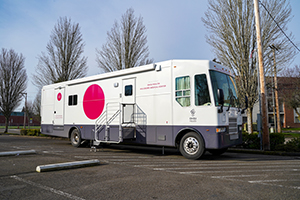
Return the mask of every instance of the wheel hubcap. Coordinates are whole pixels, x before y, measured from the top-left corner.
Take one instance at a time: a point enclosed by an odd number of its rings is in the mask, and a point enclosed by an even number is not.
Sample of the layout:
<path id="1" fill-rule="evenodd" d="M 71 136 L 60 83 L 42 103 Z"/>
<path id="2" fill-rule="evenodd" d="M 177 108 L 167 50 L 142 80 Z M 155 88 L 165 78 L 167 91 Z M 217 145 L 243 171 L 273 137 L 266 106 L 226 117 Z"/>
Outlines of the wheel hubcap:
<path id="1" fill-rule="evenodd" d="M 77 134 L 75 137 L 75 142 L 79 142 L 78 141 L 79 138 Z"/>
<path id="2" fill-rule="evenodd" d="M 78 134 L 74 134 L 74 135 L 73 139 L 74 143 L 78 143 L 79 142 L 79 138 Z"/>
<path id="3" fill-rule="evenodd" d="M 183 144 L 183 145 L 185 152 L 189 154 L 189 155 L 193 155 L 197 153 L 199 149 L 199 144 L 196 138 L 192 137 L 187 137 L 189 138 L 186 138 Z"/>

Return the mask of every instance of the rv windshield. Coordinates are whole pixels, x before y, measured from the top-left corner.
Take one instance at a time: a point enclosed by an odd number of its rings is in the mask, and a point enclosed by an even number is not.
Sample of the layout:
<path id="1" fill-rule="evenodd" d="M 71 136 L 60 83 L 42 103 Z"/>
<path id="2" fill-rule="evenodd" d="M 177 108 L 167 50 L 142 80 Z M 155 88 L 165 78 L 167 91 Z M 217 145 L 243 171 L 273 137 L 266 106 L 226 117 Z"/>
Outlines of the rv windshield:
<path id="1" fill-rule="evenodd" d="M 216 106 L 219 106 L 217 96 L 217 91 L 218 89 L 222 89 L 224 93 L 224 106 L 237 107 L 238 107 L 238 103 L 237 94 L 236 84 L 234 78 L 230 76 L 220 72 L 211 70 L 210 73 L 213 90 L 214 97 Z"/>

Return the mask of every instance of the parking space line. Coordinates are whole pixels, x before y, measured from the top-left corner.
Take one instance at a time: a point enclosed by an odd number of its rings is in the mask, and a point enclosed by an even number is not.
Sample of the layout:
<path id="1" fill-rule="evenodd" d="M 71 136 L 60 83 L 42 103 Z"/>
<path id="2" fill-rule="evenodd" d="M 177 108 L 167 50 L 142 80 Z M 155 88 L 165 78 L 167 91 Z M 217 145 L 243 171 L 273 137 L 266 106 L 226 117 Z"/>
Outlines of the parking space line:
<path id="1" fill-rule="evenodd" d="M 252 166 L 263 166 L 260 163 L 254 164 L 255 163 L 251 164 L 247 163 L 245 164 L 241 164 L 235 163 L 231 164 L 225 163 L 226 164 L 222 163 L 211 164 L 201 163 L 191 164 L 191 162 L 164 162 L 162 163 L 152 164 L 152 166 L 167 166 L 169 164 L 184 164 L 184 166 L 221 166 L 219 165 L 226 166 Z M 285 165 L 283 166 L 290 165 L 294 165 L 298 163 L 272 163 L 271 167 L 272 166 L 277 165 Z M 154 162 L 153 160 L 149 161 L 149 162 L 153 163 Z M 141 162 L 140 160 L 139 163 Z M 141 161 L 144 162 L 146 161 Z M 139 165 L 142 166 L 144 165 Z M 149 164 L 148 166 L 150 166 Z"/>
<path id="2" fill-rule="evenodd" d="M 14 175 L 10 177 L 21 182 L 23 182 L 33 186 L 56 194 L 69 198 L 75 200 L 86 200 L 82 198 L 81 198 L 65 192 L 46 186 L 30 181 L 24 179 Z"/>
<path id="3" fill-rule="evenodd" d="M 279 187 L 283 187 L 291 189 L 300 189 L 300 186 L 289 186 L 289 183 L 294 182 L 297 184 L 300 180 L 294 180 L 300 176 L 299 160 L 271 160 L 273 161 L 255 160 L 249 162 L 249 160 L 232 161 L 220 160 L 197 160 L 199 161 L 180 160 L 168 157 L 151 157 L 121 156 L 100 155 L 91 157 L 105 159 L 105 162 L 113 164 L 131 166 L 139 168 L 143 168 L 156 171 L 161 171 L 178 174 L 205 177 L 209 177 L 213 179 L 220 179 L 232 181 L 240 181 L 252 184 L 256 183 L 259 184 Z M 273 174 L 278 174 L 274 180 L 258 180 L 261 179 L 271 179 Z M 85 156 L 75 156 L 79 157 L 88 158 Z"/>
<path id="4" fill-rule="evenodd" d="M 260 175 L 233 175 L 219 176 L 211 176 L 211 178 L 215 178 L 219 179 L 226 178 L 224 179 L 229 178 L 243 178 L 247 177 L 245 178 L 251 177 L 255 177 L 259 176 L 259 177 L 263 175 L 258 174 Z"/>
<path id="5" fill-rule="evenodd" d="M 285 171 L 283 172 L 292 171 L 300 171 L 300 169 L 281 169 L 283 170 L 277 169 L 272 169 L 268 170 L 238 170 L 230 171 L 226 171 L 226 173 L 230 173 L 247 172 L 281 172 Z M 200 173 L 198 174 L 205 173 L 213 173 L 211 174 L 218 173 L 224 173 L 224 171 L 189 171 L 185 172 L 178 172 L 181 174 L 196 174 Z"/>
<path id="6" fill-rule="evenodd" d="M 276 179 L 274 180 L 262 180 L 248 181 L 250 183 L 262 183 L 275 182 L 279 182 L 294 181 L 300 181 L 300 179 L 289 179 L 291 180 L 283 179 Z"/>
<path id="7" fill-rule="evenodd" d="M 273 186 L 282 187 L 294 189 L 299 189 L 300 191 L 300 187 L 298 186 L 288 186 L 276 184 L 272 184 L 272 183 L 277 182 L 289 182 L 300 181 L 300 179 L 293 179 L 289 180 L 285 179 L 276 179 L 274 180 L 263 180 L 253 181 L 249 181 L 247 182 L 252 183 L 266 185 Z"/>
<path id="8" fill-rule="evenodd" d="M 202 166 L 198 167 L 189 167 L 175 168 L 177 167 L 171 168 L 153 168 L 153 170 L 158 170 L 156 171 L 163 170 L 202 170 L 211 169 L 209 170 L 216 169 L 235 169 L 238 167 L 234 166 L 228 166 L 212 167 L 203 167 L 205 166 L 201 167 Z M 271 168 L 269 169 L 275 168 L 279 168 L 283 166 L 256 166 L 256 168 L 264 168 L 262 169 Z M 295 168 L 296 167 L 300 167 L 297 165 L 290 165 L 292 166 L 288 166 L 286 167 L 291 167 Z M 249 168 L 253 167 L 251 166 L 247 167 Z M 242 169 L 246 169 L 245 167 Z"/>

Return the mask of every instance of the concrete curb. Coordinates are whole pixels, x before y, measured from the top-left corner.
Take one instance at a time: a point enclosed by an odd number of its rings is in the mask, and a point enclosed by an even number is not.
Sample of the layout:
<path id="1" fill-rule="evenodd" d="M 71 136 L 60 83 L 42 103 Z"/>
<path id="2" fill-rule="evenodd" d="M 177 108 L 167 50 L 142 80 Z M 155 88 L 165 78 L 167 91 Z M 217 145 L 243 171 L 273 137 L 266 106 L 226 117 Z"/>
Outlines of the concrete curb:
<path id="1" fill-rule="evenodd" d="M 58 170 L 64 169 L 77 168 L 89 166 L 99 165 L 100 163 L 100 161 L 96 159 L 94 160 L 90 160 L 80 161 L 70 162 L 55 164 L 43 165 L 35 167 L 37 172 L 42 172 Z"/>
<path id="2" fill-rule="evenodd" d="M 16 151 L 4 152 L 0 152 L 0 157 L 4 156 L 8 156 L 23 155 L 32 154 L 36 154 L 36 151 L 34 150 L 26 150 L 22 151 Z"/>

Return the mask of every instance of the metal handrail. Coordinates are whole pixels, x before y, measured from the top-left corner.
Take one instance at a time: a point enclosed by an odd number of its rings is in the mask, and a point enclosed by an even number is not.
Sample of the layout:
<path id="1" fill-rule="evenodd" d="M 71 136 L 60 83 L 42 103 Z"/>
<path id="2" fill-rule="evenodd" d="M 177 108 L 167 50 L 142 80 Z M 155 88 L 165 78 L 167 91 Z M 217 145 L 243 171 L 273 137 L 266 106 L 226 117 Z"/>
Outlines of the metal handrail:
<path id="1" fill-rule="evenodd" d="M 118 143 L 122 141 L 123 141 L 123 139 L 122 132 L 123 128 L 133 127 L 136 129 L 138 128 L 140 131 L 146 133 L 147 116 L 138 105 L 134 103 L 128 104 L 121 103 L 117 102 L 111 102 L 106 104 L 106 109 L 99 117 L 95 122 L 95 141 L 100 143 L 101 142 L 109 142 L 109 137 L 108 132 L 109 126 L 119 115 L 119 123 L 118 121 L 119 127 L 119 141 L 110 141 L 112 143 Z M 133 111 L 131 118 L 130 123 L 126 123 L 122 122 L 122 107 L 125 105 L 132 105 L 134 106 Z M 105 127 L 105 139 L 104 141 L 100 140 L 97 136 L 99 132 L 101 132 L 104 127 Z M 126 126 L 121 126 L 124 125 Z"/>

